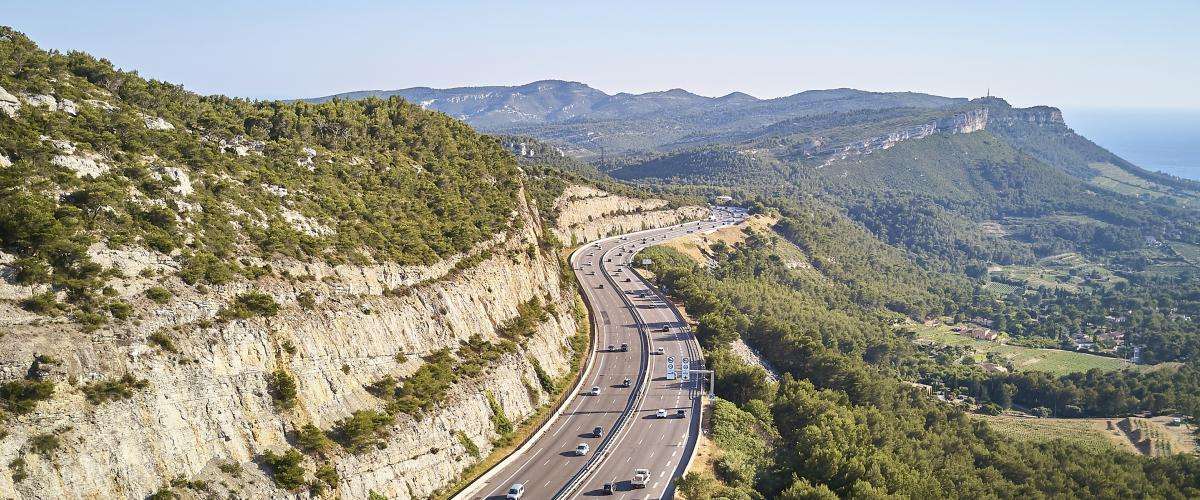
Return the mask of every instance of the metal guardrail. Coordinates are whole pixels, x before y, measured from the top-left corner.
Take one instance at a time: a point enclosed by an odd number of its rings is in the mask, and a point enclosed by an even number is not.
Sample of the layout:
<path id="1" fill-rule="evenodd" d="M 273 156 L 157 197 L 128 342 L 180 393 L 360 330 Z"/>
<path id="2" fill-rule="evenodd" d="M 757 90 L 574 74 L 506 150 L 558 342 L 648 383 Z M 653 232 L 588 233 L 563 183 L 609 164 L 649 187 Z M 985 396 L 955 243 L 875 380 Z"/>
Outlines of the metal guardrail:
<path id="1" fill-rule="evenodd" d="M 591 476 L 610 455 L 609 443 L 625 431 L 624 424 L 628 422 L 634 408 L 640 408 L 646 394 L 642 387 L 647 383 L 646 379 L 653 375 L 649 373 L 648 366 L 650 353 L 649 336 L 646 326 L 632 301 L 625 294 L 621 293 L 622 301 L 631 311 L 638 328 L 646 354 L 642 360 L 642 376 L 635 391 L 637 395 L 635 404 L 629 407 L 619 418 L 612 431 L 589 460 L 552 498 L 557 499 L 567 498 Z M 683 317 L 679 310 L 665 295 L 629 266 L 632 273 L 660 300 L 666 303 L 676 317 L 682 321 Z M 691 328 L 684 323 L 682 327 L 691 337 L 683 343 L 692 360 L 702 361 L 703 357 Z M 692 398 L 693 422 L 697 423 L 689 427 L 689 435 L 695 431 L 698 437 L 700 420 L 697 411 L 701 402 L 701 398 Z M 615 289 L 619 288 L 614 278 L 605 271 L 605 276 Z M 680 469 L 686 466 L 694 457 L 695 448 L 685 463 L 681 462 Z M 682 228 L 691 222 L 670 227 Z M 671 487 L 664 489 L 664 498 Z M 631 233 L 627 236 L 633 237 L 638 233 Z M 630 264 L 634 254 L 630 253 Z"/>
<path id="2" fill-rule="evenodd" d="M 645 325 L 632 302 L 625 294 L 621 293 L 622 302 L 631 310 L 646 354 L 642 357 L 640 371 L 642 375 L 639 379 L 626 409 L 592 456 L 552 498 L 558 499 L 568 497 L 612 453 L 607 446 L 625 430 L 625 425 L 630 419 L 634 409 L 640 407 L 646 395 L 647 378 L 651 376 L 649 372 L 650 341 Z M 515 451 L 495 465 L 456 495 L 455 500 L 468 498 L 470 494 L 488 480 L 490 475 L 501 469 L 526 450 L 551 425 L 575 397 L 565 398 L 554 415 L 549 419 Z M 677 317 L 682 319 L 680 312 L 657 288 L 650 285 L 642 275 L 633 272 L 655 295 L 668 304 Z M 691 342 L 684 342 L 693 360 L 702 360 L 702 354 L 695 343 L 695 337 L 690 328 L 684 326 L 687 332 L 692 333 Z M 595 357 L 593 351 L 589 356 L 584 372 L 577 381 L 572 391 L 577 395 L 585 381 Z M 567 261 L 573 261 L 576 253 L 587 248 L 591 244 L 623 236 L 634 237 L 637 233 L 628 234 L 605 238 L 584 244 L 574 251 Z M 590 314 L 593 327 L 593 345 L 599 348 L 599 322 L 594 312 Z M 616 280 L 605 270 L 604 275 L 612 289 L 619 289 Z M 659 228 L 645 232 L 667 229 L 682 228 L 693 221 L 664 228 Z M 598 264 L 602 268 L 604 256 L 614 249 L 610 249 L 598 258 Z M 589 309 L 593 308 L 585 293 L 581 294 Z M 693 404 L 694 419 L 697 413 Z"/>
<path id="3" fill-rule="evenodd" d="M 577 396 L 591 371 L 595 357 L 595 349 L 599 344 L 598 337 L 600 330 L 600 319 L 594 312 L 589 312 L 589 320 L 591 324 L 592 350 L 589 354 L 582 372 L 570 390 L 547 420 L 515 450 L 502 460 L 494 465 L 452 497 L 452 500 L 464 500 L 475 497 L 475 492 L 489 481 L 494 474 L 510 464 L 519 456 L 525 452 L 535 443 L 537 439 L 553 425 L 563 413 L 563 411 Z M 587 249 L 591 245 L 612 238 L 610 237 L 586 243 L 572 252 L 568 258 L 568 263 L 573 266 L 578 253 Z M 589 310 L 594 308 L 587 294 L 583 292 L 584 285 L 581 281 L 575 280 L 580 289 L 580 296 Z"/>
<path id="4" fill-rule="evenodd" d="M 555 494 L 552 498 L 557 499 L 567 498 L 575 489 L 579 487 L 598 465 L 603 463 L 609 454 L 608 445 L 625 430 L 625 425 L 629 420 L 635 409 L 639 408 L 645 396 L 646 379 L 649 375 L 649 340 L 646 334 L 645 325 L 637 313 L 636 308 L 623 291 L 619 295 L 626 308 L 630 309 L 639 333 L 645 354 L 641 358 L 639 371 L 642 375 L 638 380 L 625 411 L 619 416 L 613 427 L 597 448 L 596 452 L 592 456 Z M 614 291 L 620 290 L 619 286 L 616 281 L 604 266 L 604 259 L 614 249 L 610 249 L 600 256 L 599 266 L 606 279 Z"/>

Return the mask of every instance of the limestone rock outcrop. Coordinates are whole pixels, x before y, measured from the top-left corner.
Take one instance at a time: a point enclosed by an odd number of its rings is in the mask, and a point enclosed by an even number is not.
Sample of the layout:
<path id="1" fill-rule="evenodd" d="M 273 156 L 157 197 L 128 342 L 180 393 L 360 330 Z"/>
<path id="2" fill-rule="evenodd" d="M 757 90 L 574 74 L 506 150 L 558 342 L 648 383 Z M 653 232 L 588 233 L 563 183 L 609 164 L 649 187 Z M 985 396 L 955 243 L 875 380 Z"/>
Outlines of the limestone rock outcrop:
<path id="1" fill-rule="evenodd" d="M 706 218 L 709 214 L 708 208 L 696 206 L 672 207 L 667 200 L 634 198 L 610 193 L 590 186 L 571 185 L 556 199 L 555 205 L 559 213 L 555 233 L 558 238 L 566 244 L 579 244 L 620 233 L 672 225 L 680 222 Z"/>
<path id="2" fill-rule="evenodd" d="M 807 156 L 828 156 L 823 165 L 827 165 L 853 156 L 870 154 L 876 151 L 888 149 L 903 141 L 925 138 L 937 133 L 965 134 L 983 130 L 987 127 L 989 113 L 987 107 L 979 107 L 926 123 L 898 129 L 887 134 L 866 139 L 855 143 L 823 147 L 817 144 L 802 151 Z"/>
<path id="3" fill-rule="evenodd" d="M 34 360 L 49 355 L 56 363 L 47 375 L 55 381 L 54 395 L 29 414 L 10 416 L 0 438 L 0 464 L 21 463 L 23 479 L 0 473 L 0 498 L 144 498 L 175 478 L 204 480 L 212 490 L 241 496 L 283 498 L 296 496 L 274 486 L 256 459 L 267 450 L 279 451 L 295 446 L 290 435 L 306 422 L 325 430 L 357 410 L 380 410 L 383 403 L 364 388 L 388 375 L 402 380 L 423 365 L 422 356 L 443 348 L 453 349 L 474 335 L 497 342 L 497 326 L 518 315 L 518 306 L 535 297 L 554 306 L 518 349 L 487 367 L 486 376 L 457 383 L 445 401 L 419 419 L 400 413 L 383 446 L 357 455 L 336 448 L 326 460 L 341 477 L 332 496 L 364 499 L 371 490 L 395 499 L 423 498 L 450 483 L 478 459 L 464 448 L 461 435 L 471 440 L 485 457 L 497 437 L 489 393 L 509 420 L 519 423 L 548 400 L 531 360 L 553 378 L 568 371 L 573 354 L 568 339 L 576 334 L 575 290 L 561 280 L 559 256 L 540 247 L 542 225 L 535 208 L 522 203 L 512 229 L 463 256 L 430 266 L 362 266 L 275 262 L 276 276 L 213 286 L 202 293 L 173 276 L 174 260 L 150 250 L 88 249 L 98 264 L 121 269 L 125 277 L 112 291 L 137 309 L 137 320 L 85 332 L 73 323 L 26 314 L 11 303 L 0 304 L 6 326 L 0 358 L 0 382 L 28 378 Z M 216 316 L 234 297 L 250 289 L 269 294 L 281 307 L 276 316 L 223 321 Z M 117 379 L 127 373 L 148 383 L 128 397 L 99 403 L 89 401 L 81 389 L 91 382 Z M 280 369 L 296 380 L 296 407 L 282 410 L 273 403 L 268 376 Z M 174 295 L 163 305 L 146 300 L 144 292 L 152 286 L 164 286 Z M 46 455 L 34 452 L 30 440 L 54 435 L 59 447 Z M 318 460 L 308 457 L 306 467 L 311 473 Z"/>
<path id="4" fill-rule="evenodd" d="M 15 117 L 21 106 L 20 100 L 2 87 L 0 87 L 0 111 L 10 117 Z"/>

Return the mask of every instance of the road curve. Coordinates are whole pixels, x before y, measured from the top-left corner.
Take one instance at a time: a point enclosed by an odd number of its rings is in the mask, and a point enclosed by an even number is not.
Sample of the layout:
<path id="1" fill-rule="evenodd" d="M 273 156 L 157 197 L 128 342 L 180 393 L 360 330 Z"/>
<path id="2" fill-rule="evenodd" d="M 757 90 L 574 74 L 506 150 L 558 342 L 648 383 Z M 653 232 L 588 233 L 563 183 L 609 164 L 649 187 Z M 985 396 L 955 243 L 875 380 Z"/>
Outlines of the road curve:
<path id="1" fill-rule="evenodd" d="M 526 499 L 571 498 L 601 494 L 601 484 L 616 479 L 617 497 L 669 498 L 673 492 L 673 478 L 683 473 L 699 432 L 699 393 L 677 380 L 667 381 L 664 376 L 666 358 L 672 355 L 677 367 L 683 358 L 699 359 L 699 347 L 684 323 L 662 296 L 627 268 L 637 250 L 674 237 L 736 223 L 741 217 L 722 210 L 716 220 L 700 221 L 613 237 L 590 243 L 572 253 L 571 264 L 593 319 L 595 348 L 577 393 L 568 397 L 556 416 L 515 454 L 463 490 L 455 499 L 503 498 L 512 484 L 524 484 Z M 651 477 L 646 489 L 632 489 L 629 483 L 633 468 L 651 469 Z M 587 455 L 577 456 L 573 451 L 583 442 L 591 448 Z M 653 418 L 658 408 L 669 409 L 671 416 L 665 419 Z M 602 438 L 591 435 L 595 427 L 603 428 Z M 675 418 L 676 409 L 685 409 L 685 418 Z M 586 394 L 593 387 L 599 387 L 599 395 Z M 650 354 L 660 346 L 664 355 Z M 611 434 L 619 421 L 621 432 Z M 666 326 L 669 332 L 652 331 Z M 628 378 L 631 383 L 626 388 L 622 382 Z"/>

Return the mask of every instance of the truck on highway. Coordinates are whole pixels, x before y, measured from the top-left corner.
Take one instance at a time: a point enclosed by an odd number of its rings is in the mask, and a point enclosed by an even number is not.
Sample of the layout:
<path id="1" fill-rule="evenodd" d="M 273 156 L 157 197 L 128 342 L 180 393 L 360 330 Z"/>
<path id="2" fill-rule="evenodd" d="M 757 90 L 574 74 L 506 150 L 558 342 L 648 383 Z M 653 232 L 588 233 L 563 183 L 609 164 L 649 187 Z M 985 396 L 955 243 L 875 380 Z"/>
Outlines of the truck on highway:
<path id="1" fill-rule="evenodd" d="M 639 468 L 634 470 L 634 474 L 631 480 L 631 484 L 633 488 L 645 488 L 650 477 L 650 473 L 648 469 Z"/>

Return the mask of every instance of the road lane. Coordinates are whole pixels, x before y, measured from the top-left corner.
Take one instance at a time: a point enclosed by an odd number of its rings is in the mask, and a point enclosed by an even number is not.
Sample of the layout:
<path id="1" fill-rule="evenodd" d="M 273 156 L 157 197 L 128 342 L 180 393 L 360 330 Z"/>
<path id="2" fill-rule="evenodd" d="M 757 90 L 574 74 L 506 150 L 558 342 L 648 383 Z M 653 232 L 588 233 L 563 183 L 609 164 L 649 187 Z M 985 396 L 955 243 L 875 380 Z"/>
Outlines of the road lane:
<path id="1" fill-rule="evenodd" d="M 614 484 L 616 498 L 668 498 L 674 494 L 673 479 L 682 474 L 694 446 L 700 423 L 700 391 L 695 378 L 686 383 L 679 378 L 666 380 L 666 359 L 673 356 L 678 373 L 683 357 L 695 362 L 701 358 L 698 344 L 690 330 L 661 294 L 638 278 L 626 286 L 635 295 L 645 293 L 646 297 L 638 300 L 638 311 L 649 328 L 654 349 L 663 347 L 663 355 L 651 355 L 651 383 L 630 427 L 601 466 L 594 471 L 577 493 L 582 496 L 602 495 L 604 483 Z M 634 470 L 639 468 L 650 469 L 650 478 L 644 489 L 635 489 L 630 481 Z M 685 225 L 684 235 L 689 231 L 707 232 L 719 225 L 702 221 L 698 224 Z M 634 253 L 641 248 L 662 242 L 653 240 L 643 244 L 639 241 L 633 245 Z M 667 411 L 667 418 L 656 418 L 656 412 L 661 409 Z M 685 411 L 685 418 L 676 417 L 675 412 L 681 409 Z M 655 331 L 664 326 L 668 328 L 667 332 Z"/>
<path id="2" fill-rule="evenodd" d="M 592 365 L 581 384 L 582 392 L 571 396 L 556 419 L 516 456 L 511 457 L 455 498 L 503 498 L 511 484 L 522 483 L 529 499 L 551 498 L 579 474 L 591 456 L 576 456 L 573 452 L 578 443 L 587 443 L 595 454 L 600 444 L 608 440 L 604 461 L 590 468 L 594 471 L 607 471 L 613 456 L 627 463 L 620 470 L 632 471 L 630 448 L 650 450 L 648 457 L 661 462 L 646 492 L 658 497 L 668 492 L 673 472 L 665 466 L 683 464 L 690 454 L 685 444 L 693 442 L 699 421 L 692 422 L 698 402 L 678 381 L 661 380 L 665 356 L 697 358 L 698 346 L 660 295 L 627 268 L 637 249 L 706 228 L 733 223 L 734 218 L 723 222 L 705 221 L 634 233 L 590 243 L 572 254 L 571 263 L 591 312 L 596 331 Z M 657 408 L 686 408 L 687 418 L 658 419 L 652 426 L 648 422 Z M 592 472 L 571 491 L 570 497 L 588 493 L 596 475 Z M 631 416 L 623 432 L 615 438 L 608 437 L 618 419 L 628 411 Z M 638 383 L 644 371 L 653 375 L 641 389 L 647 399 L 636 409 Z M 594 427 L 602 427 L 605 438 L 590 435 Z M 668 354 L 650 355 L 651 350 L 661 345 Z M 601 388 L 598 396 L 584 395 L 593 386 Z M 638 327 L 639 320 L 647 325 L 646 339 Z M 672 325 L 669 332 L 650 331 L 664 325 Z M 625 377 L 633 381 L 632 387 L 620 387 Z M 618 351 L 622 343 L 628 344 L 628 351 Z M 606 348 L 610 345 L 618 348 L 611 352 Z M 637 293 L 647 294 L 644 298 L 636 298 Z"/>

